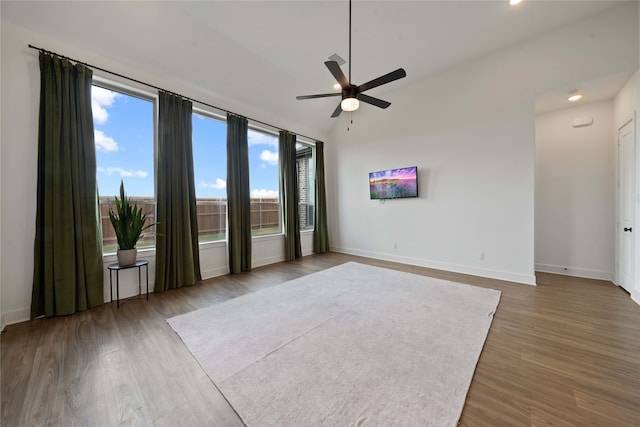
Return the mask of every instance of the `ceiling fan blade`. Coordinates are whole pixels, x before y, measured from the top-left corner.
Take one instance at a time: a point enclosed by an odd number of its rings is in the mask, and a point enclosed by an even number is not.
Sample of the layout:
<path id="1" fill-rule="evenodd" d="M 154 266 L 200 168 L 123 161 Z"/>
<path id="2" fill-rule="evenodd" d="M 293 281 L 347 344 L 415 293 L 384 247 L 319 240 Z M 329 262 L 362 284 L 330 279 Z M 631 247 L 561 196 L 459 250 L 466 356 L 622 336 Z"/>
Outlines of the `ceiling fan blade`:
<path id="1" fill-rule="evenodd" d="M 338 117 L 341 114 L 342 110 L 340 102 L 337 107 L 332 114 L 331 117 L 334 118 Z"/>
<path id="2" fill-rule="evenodd" d="M 342 71 L 340 67 L 336 61 L 327 61 L 324 63 L 336 80 L 340 85 L 343 89 L 350 87 L 350 83 Z"/>
<path id="3" fill-rule="evenodd" d="M 373 88 L 396 80 L 402 78 L 406 77 L 406 73 L 404 69 L 400 68 L 387 74 L 372 80 L 359 86 L 358 89 L 359 93 Z"/>
<path id="4" fill-rule="evenodd" d="M 358 99 L 364 102 L 378 107 L 384 109 L 390 106 L 392 104 L 388 102 L 374 97 L 372 97 L 361 93 L 357 95 Z"/>
<path id="5" fill-rule="evenodd" d="M 341 93 L 329 93 L 327 94 L 305 95 L 300 96 L 296 96 L 297 101 L 298 100 L 311 99 L 327 97 L 340 96 L 341 96 Z"/>

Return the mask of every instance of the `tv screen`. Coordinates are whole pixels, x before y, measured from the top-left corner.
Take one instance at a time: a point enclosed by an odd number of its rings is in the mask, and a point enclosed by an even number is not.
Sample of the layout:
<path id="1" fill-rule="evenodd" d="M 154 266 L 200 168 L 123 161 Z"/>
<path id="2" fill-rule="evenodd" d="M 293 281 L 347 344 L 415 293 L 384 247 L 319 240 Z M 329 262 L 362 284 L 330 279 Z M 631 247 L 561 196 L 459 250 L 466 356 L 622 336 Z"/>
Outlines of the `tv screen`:
<path id="1" fill-rule="evenodd" d="M 371 199 L 384 199 L 413 198 L 418 197 L 417 172 L 417 166 L 412 167 L 402 168 L 369 173 L 370 195 Z"/>

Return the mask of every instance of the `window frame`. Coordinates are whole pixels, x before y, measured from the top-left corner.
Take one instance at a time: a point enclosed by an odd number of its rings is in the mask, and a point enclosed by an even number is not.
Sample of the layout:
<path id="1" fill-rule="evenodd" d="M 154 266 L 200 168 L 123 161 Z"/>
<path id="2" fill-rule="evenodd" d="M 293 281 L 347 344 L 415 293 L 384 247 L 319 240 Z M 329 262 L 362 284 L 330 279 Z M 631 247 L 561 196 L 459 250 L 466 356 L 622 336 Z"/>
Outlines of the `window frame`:
<path id="1" fill-rule="evenodd" d="M 283 210 L 280 183 L 281 165 L 278 159 L 277 169 L 278 179 L 278 226 L 279 232 L 274 233 L 254 235 L 252 227 L 251 232 L 251 239 L 263 239 L 278 236 L 284 236 L 284 231 L 283 227 L 284 221 L 284 214 Z M 279 153 L 279 132 L 280 131 L 264 127 L 264 125 L 257 124 L 248 119 L 248 131 L 253 131 L 263 133 L 275 137 L 278 144 L 277 148 Z M 251 172 L 251 161 L 249 158 L 249 175 Z"/>
<path id="2" fill-rule="evenodd" d="M 313 182 L 312 180 L 314 198 L 313 203 L 315 213 L 315 187 L 316 177 L 315 173 L 316 163 L 316 146 L 315 141 L 311 141 L 303 137 L 297 136 L 296 141 L 297 143 L 309 148 L 311 151 L 311 160 L 309 161 L 308 168 L 313 171 Z M 314 232 L 316 226 L 314 217 L 313 226 L 304 228 L 300 227 L 300 233 L 310 232 Z M 299 197 L 297 202 L 299 208 L 300 202 Z"/>
<path id="3" fill-rule="evenodd" d="M 157 171 L 158 149 L 158 118 L 159 112 L 158 108 L 159 96 L 157 92 L 145 90 L 94 74 L 92 77 L 92 86 L 96 86 L 101 88 L 144 100 L 152 103 L 153 115 L 153 121 L 152 125 L 153 133 L 153 206 L 154 218 L 157 218 Z M 156 250 L 156 236 L 154 232 L 153 245 L 144 247 L 138 248 L 138 252 L 150 252 Z M 104 252 L 104 242 L 102 243 L 103 251 L 103 257 L 116 255 L 116 251 Z M 103 230 L 101 233 L 101 239 L 103 239 Z M 101 204 L 99 199 L 99 207 Z"/>
<path id="4" fill-rule="evenodd" d="M 197 114 L 209 119 L 215 120 L 225 124 L 226 132 L 228 129 L 227 116 L 204 108 L 194 105 L 192 108 L 192 115 Z M 225 231 L 223 239 L 204 241 L 200 241 L 198 237 L 198 246 L 218 245 L 223 243 L 227 245 L 228 239 L 228 194 L 225 195 Z M 226 139 L 225 141 L 225 163 L 226 161 Z M 198 198 L 196 195 L 196 205 Z M 195 168 L 194 170 L 194 176 L 195 174 Z M 192 143 L 193 145 L 193 138 Z"/>

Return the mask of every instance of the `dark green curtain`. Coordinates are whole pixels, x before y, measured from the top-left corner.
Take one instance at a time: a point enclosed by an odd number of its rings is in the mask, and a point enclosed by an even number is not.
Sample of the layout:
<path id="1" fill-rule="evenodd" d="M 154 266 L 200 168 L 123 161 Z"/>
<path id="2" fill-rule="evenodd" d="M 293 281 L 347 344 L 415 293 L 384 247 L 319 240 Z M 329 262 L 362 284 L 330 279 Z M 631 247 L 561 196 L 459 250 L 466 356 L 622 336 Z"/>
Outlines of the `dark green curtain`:
<path id="1" fill-rule="evenodd" d="M 280 189 L 281 196 L 280 196 L 284 212 L 285 257 L 288 262 L 302 257 L 300 238 L 300 233 L 298 203 L 298 174 L 296 162 L 296 135 L 290 133 L 286 131 L 280 131 L 279 138 Z"/>
<path id="2" fill-rule="evenodd" d="M 37 205 L 34 250 L 34 267 L 31 317 L 65 315 L 100 305 L 104 302 L 103 284 L 101 227 L 97 193 L 95 148 L 91 101 L 92 71 L 81 65 L 74 65 L 67 60 L 40 53 L 41 76 L 38 151 Z"/>
<path id="3" fill-rule="evenodd" d="M 251 238 L 251 223 L 249 173 L 248 146 L 248 122 L 246 118 L 228 114 L 227 119 L 227 193 L 228 215 L 228 236 L 229 268 L 231 273 L 237 273 L 250 270 L 252 253 Z"/>
<path id="4" fill-rule="evenodd" d="M 324 157 L 323 142 L 316 140 L 315 167 L 316 178 L 315 183 L 315 217 L 314 240 L 314 253 L 325 253 L 329 251 L 329 243 L 327 221 L 326 192 L 325 187 L 324 162 Z"/>
<path id="5" fill-rule="evenodd" d="M 155 291 L 160 291 L 194 284 L 201 279 L 198 240 L 196 204 L 192 147 L 192 103 L 178 96 L 164 92 L 159 92 L 157 192 L 157 205 Z"/>

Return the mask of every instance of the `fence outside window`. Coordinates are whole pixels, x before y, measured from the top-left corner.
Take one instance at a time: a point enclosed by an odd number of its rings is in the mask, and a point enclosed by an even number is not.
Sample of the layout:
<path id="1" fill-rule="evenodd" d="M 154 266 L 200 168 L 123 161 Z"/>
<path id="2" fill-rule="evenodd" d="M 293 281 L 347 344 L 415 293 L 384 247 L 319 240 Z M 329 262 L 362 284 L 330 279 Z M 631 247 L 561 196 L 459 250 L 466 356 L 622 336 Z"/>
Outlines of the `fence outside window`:
<path id="1" fill-rule="evenodd" d="M 222 198 L 197 198 L 196 203 L 196 208 L 198 227 L 198 234 L 199 242 L 208 242 L 226 239 L 227 209 L 227 200 Z M 280 233 L 279 221 L 280 215 L 280 206 L 277 198 L 251 199 L 252 235 L 256 236 Z M 112 197 L 100 197 L 100 206 L 102 225 L 103 247 L 104 254 L 117 251 L 117 240 L 109 218 L 109 209 L 112 205 L 115 210 L 114 200 Z M 138 205 L 147 215 L 146 225 L 155 222 L 155 199 L 148 197 L 132 197 L 132 201 Z M 137 248 L 147 248 L 155 246 L 155 238 L 152 227 L 145 232 L 138 243 Z"/>

